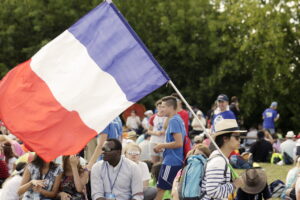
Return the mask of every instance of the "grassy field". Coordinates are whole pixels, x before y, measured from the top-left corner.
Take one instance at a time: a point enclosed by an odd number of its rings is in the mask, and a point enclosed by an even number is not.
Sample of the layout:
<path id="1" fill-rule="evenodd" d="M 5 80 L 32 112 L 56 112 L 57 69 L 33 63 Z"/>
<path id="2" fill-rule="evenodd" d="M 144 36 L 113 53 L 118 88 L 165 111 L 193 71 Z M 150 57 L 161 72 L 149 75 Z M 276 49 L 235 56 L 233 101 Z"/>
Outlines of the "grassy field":
<path id="1" fill-rule="evenodd" d="M 281 166 L 273 164 L 265 163 L 259 163 L 260 166 L 265 169 L 265 170 L 267 174 L 268 180 L 268 184 L 269 184 L 274 181 L 278 179 L 283 180 L 281 181 L 285 182 L 286 177 L 289 170 L 295 166 L 291 165 L 285 165 Z M 239 174 L 240 174 L 244 172 L 244 170 L 237 170 L 236 168 L 236 172 Z"/>

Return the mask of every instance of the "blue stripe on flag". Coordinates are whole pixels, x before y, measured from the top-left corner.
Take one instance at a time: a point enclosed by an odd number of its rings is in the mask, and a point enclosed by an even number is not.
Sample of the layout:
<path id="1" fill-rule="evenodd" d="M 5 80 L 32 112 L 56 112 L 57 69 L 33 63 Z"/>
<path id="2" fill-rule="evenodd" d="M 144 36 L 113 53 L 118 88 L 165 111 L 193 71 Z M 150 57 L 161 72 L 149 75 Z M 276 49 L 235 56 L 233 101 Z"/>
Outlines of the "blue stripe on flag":
<path id="1" fill-rule="evenodd" d="M 68 29 L 87 49 L 88 52 L 91 57 L 103 71 L 105 71 L 113 76 L 129 101 L 135 102 L 158 88 L 169 80 L 168 76 L 146 48 L 137 35 L 132 29 L 121 14 L 114 5 L 106 2 L 105 1 L 78 21 Z"/>

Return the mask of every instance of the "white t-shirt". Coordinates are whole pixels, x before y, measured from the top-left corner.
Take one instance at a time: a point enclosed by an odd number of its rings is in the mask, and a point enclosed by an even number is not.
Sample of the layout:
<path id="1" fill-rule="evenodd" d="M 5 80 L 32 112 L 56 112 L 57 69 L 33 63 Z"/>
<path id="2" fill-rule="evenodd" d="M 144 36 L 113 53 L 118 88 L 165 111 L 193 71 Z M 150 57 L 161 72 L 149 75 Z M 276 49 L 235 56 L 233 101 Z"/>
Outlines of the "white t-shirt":
<path id="1" fill-rule="evenodd" d="M 259 132 L 255 129 L 250 130 L 247 134 L 247 137 L 257 137 L 257 132 Z M 256 143 L 256 139 L 246 139 L 246 144 L 250 145 L 254 143 L 255 141 Z"/>
<path id="2" fill-rule="evenodd" d="M 14 169 L 13 170 L 14 163 L 15 163 L 17 159 L 14 157 L 13 157 L 9 159 L 8 164 L 9 174 L 12 174 Z"/>
<path id="3" fill-rule="evenodd" d="M 149 119 L 147 117 L 143 117 L 145 118 L 142 120 L 142 124 L 147 130 L 149 127 Z"/>
<path id="4" fill-rule="evenodd" d="M 135 117 L 130 116 L 127 118 L 126 125 L 127 126 L 133 129 L 138 129 L 141 122 L 140 123 L 140 119 L 139 116 L 135 116 Z"/>
<path id="5" fill-rule="evenodd" d="M 137 164 L 139 169 L 140 169 L 140 173 L 142 176 L 142 178 L 143 182 L 147 180 L 150 180 L 151 178 L 149 170 L 147 164 L 144 162 L 141 161 Z"/>
<path id="6" fill-rule="evenodd" d="M 168 117 L 161 117 L 157 115 L 156 114 L 153 120 L 153 124 L 151 124 L 153 127 L 153 131 L 159 131 L 163 130 L 163 127 L 164 123 L 167 118 Z M 165 141 L 165 135 L 161 135 L 159 136 L 155 135 L 151 135 L 150 142 L 153 143 L 164 143 Z"/>
<path id="7" fill-rule="evenodd" d="M 141 160 L 149 160 L 151 159 L 150 152 L 150 142 L 149 140 L 145 140 L 139 144 L 139 146 L 141 149 L 140 161 Z"/>
<path id="8" fill-rule="evenodd" d="M 287 139 L 285 142 L 281 143 L 280 147 L 282 155 L 285 151 L 291 158 L 295 159 L 296 156 L 295 153 L 294 149 L 296 148 L 296 142 L 291 139 Z"/>
<path id="9" fill-rule="evenodd" d="M 0 195 L 0 199 L 3 200 L 18 200 L 19 198 L 19 196 L 17 192 L 21 184 L 22 178 L 22 176 L 18 175 L 13 176 L 13 177 L 6 181 L 2 188 Z"/>
<path id="10" fill-rule="evenodd" d="M 193 118 L 191 126 L 193 127 L 193 130 L 199 131 L 203 131 L 203 127 L 202 129 L 201 125 L 196 118 Z M 204 117 L 201 117 L 200 120 L 202 123 L 205 128 L 206 122 L 206 121 Z"/>

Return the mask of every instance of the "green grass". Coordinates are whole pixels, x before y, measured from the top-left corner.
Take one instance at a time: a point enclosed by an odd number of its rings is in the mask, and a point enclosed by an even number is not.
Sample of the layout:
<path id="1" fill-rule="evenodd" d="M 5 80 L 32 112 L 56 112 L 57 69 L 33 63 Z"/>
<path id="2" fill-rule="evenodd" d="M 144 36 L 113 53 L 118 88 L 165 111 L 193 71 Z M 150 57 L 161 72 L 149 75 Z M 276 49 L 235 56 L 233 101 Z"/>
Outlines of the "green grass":
<path id="1" fill-rule="evenodd" d="M 268 184 L 269 184 L 274 181 L 278 179 L 279 179 L 284 182 L 285 182 L 287 174 L 290 169 L 294 167 L 294 165 L 285 165 L 281 166 L 273 164 L 265 163 L 259 163 L 260 167 L 261 167 L 266 170 Z M 245 170 L 241 170 L 235 169 L 235 170 L 238 174 L 242 174 Z"/>

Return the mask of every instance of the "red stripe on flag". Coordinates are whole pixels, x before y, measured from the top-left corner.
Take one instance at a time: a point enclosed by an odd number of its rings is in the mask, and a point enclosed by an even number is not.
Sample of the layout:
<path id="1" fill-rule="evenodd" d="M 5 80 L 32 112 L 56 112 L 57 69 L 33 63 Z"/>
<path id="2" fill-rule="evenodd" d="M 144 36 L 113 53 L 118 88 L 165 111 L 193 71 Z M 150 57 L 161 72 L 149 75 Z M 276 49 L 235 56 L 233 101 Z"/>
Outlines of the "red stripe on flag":
<path id="1" fill-rule="evenodd" d="M 0 92 L 1 96 L 0 101 L 0 118 L 5 124 L 8 129 L 15 135 L 31 148 L 46 161 L 52 160 L 60 155 L 68 155 L 78 153 L 88 142 L 92 138 L 97 135 L 96 131 L 86 126 L 76 111 L 68 111 L 57 101 L 44 81 L 37 76 L 31 69 L 29 60 L 19 65 L 12 70 L 4 77 L 0 83 Z"/>

